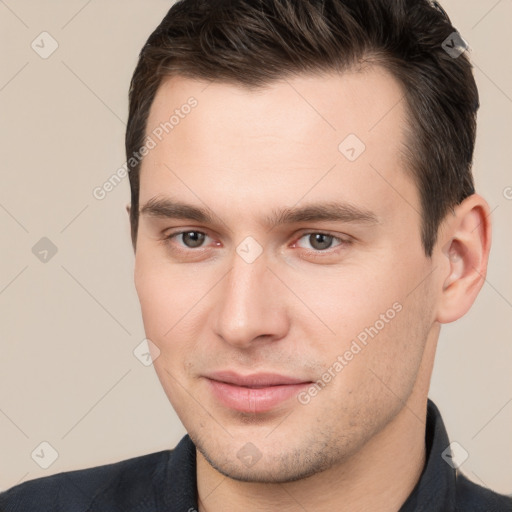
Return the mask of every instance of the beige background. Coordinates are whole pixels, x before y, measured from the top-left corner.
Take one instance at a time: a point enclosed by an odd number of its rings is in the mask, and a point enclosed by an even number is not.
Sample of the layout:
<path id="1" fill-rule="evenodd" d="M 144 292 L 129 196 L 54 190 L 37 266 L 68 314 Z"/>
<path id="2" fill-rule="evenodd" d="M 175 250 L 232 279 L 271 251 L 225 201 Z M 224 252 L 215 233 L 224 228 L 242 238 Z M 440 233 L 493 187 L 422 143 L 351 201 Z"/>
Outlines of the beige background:
<path id="1" fill-rule="evenodd" d="M 0 367 L 0 489 L 44 475 L 102 464 L 173 447 L 185 432 L 159 385 L 151 366 L 145 367 L 132 353 L 145 335 L 132 277 L 133 261 L 125 206 L 130 198 L 127 178 L 101 202 L 91 195 L 125 162 L 123 150 L 128 86 L 141 46 L 173 3 L 159 0 L 80 0 L 56 1 L 0 0 L 1 64 L 0 68 L 1 154 L 0 220 L 1 232 L 0 297 L 1 358 Z M 512 2 L 508 0 L 444 0 L 443 5 L 470 46 L 481 97 L 475 172 L 477 187 L 493 208 L 494 243 L 487 281 L 472 311 L 464 319 L 443 329 L 430 394 L 442 411 L 451 439 L 458 442 L 470 453 L 462 468 L 471 479 L 504 493 L 512 493 L 512 291 L 511 252 L 512 187 L 512 93 L 511 36 Z M 31 251 L 43 236 L 51 240 L 59 251 L 44 264 Z M 60 46 L 45 60 L 30 47 L 34 39 L 39 51 L 50 49 L 51 39 L 37 37 L 46 30 Z M 52 451 L 40 442 L 49 442 L 59 456 L 46 470 L 37 465 L 51 462 Z"/>

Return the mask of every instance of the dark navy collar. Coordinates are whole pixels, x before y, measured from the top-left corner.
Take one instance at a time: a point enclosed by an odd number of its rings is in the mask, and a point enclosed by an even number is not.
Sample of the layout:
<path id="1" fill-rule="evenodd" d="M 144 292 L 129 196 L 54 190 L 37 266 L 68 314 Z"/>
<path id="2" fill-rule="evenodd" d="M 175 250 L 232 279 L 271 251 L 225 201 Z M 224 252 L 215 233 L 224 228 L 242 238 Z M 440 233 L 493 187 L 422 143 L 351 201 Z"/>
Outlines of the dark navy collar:
<path id="1" fill-rule="evenodd" d="M 398 512 L 449 511 L 456 510 L 456 471 L 441 456 L 449 445 L 448 435 L 439 411 L 437 407 L 432 401 L 428 399 L 426 422 L 425 442 L 426 446 L 426 463 L 420 478 L 412 492 Z"/>

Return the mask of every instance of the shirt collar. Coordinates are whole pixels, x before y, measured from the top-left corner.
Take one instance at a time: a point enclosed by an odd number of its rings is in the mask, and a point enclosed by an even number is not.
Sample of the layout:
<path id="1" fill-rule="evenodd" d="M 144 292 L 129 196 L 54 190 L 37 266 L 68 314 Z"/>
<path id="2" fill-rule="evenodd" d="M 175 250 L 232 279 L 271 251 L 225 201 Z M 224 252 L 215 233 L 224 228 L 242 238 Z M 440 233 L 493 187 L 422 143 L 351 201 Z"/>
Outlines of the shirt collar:
<path id="1" fill-rule="evenodd" d="M 439 411 L 435 404 L 428 399 L 425 441 L 426 445 L 426 463 L 420 478 L 417 484 L 399 512 L 429 512 L 438 511 L 449 512 L 456 509 L 456 470 L 444 460 L 443 453 L 449 445 L 448 435 Z"/>

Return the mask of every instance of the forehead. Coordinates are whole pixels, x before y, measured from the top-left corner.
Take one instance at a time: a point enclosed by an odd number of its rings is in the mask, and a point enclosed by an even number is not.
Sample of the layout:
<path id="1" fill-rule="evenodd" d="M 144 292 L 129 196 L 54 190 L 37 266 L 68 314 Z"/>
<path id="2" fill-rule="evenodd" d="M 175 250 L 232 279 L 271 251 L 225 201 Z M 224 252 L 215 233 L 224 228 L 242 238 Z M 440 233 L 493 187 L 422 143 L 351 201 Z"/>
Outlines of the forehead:
<path id="1" fill-rule="evenodd" d="M 350 202 L 360 202 L 386 209 L 392 207 L 400 190 L 414 201 L 416 192 L 402 161 L 401 152 L 406 121 L 403 92 L 398 82 L 383 68 L 374 67 L 340 74 L 308 75 L 284 79 L 259 89 L 251 90 L 232 84 L 199 81 L 180 77 L 167 78 L 160 87 L 151 108 L 146 133 L 157 143 L 142 162 L 140 204 L 156 196 L 173 192 L 197 202 L 199 191 L 203 195 L 230 198 L 230 204 L 236 204 L 237 197 L 250 207 L 265 208 L 274 203 L 294 204 L 302 198 L 328 195 L 327 200 L 345 199 Z"/>

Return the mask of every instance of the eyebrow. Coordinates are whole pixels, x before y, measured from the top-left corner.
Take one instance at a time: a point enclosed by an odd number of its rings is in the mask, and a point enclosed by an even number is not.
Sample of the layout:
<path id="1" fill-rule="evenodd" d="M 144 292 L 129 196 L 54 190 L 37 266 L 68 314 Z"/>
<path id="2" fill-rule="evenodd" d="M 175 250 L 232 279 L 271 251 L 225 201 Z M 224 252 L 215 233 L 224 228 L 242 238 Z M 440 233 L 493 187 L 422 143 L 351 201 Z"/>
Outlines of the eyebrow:
<path id="1" fill-rule="evenodd" d="M 279 209 L 274 209 L 270 215 L 263 217 L 262 223 L 272 229 L 280 225 L 292 224 L 304 222 L 336 221 L 347 223 L 376 224 L 380 222 L 377 216 L 371 211 L 348 203 L 332 202 L 317 203 L 304 206 Z M 212 224 L 222 222 L 212 210 L 206 207 L 199 207 L 165 198 L 156 197 L 151 199 L 140 209 L 139 214 L 154 217 L 172 219 L 182 219 L 193 220 L 197 222 Z"/>

